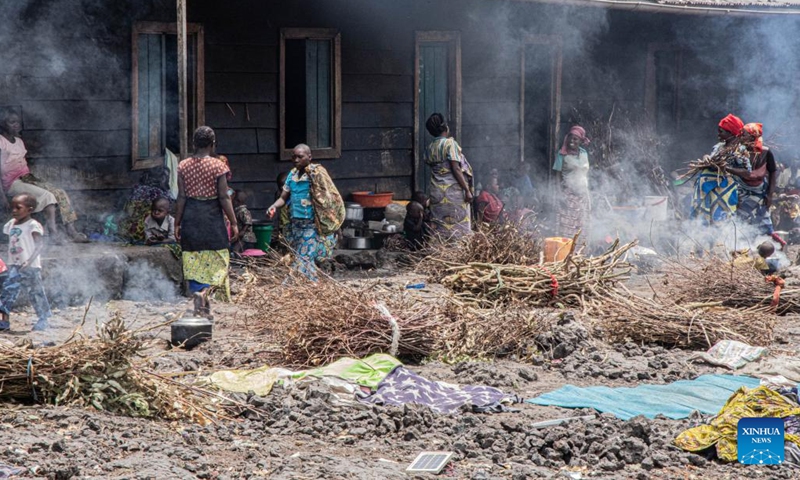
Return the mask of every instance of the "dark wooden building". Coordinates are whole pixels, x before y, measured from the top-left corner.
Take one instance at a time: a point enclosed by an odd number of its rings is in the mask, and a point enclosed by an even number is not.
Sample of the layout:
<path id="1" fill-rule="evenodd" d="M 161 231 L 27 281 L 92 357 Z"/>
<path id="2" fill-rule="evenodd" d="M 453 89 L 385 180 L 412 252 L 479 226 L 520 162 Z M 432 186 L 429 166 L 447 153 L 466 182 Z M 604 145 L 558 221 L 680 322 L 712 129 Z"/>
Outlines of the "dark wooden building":
<path id="1" fill-rule="evenodd" d="M 652 1 L 353 0 L 239 1 L 188 0 L 189 42 L 188 117 L 190 128 L 207 123 L 218 132 L 218 150 L 230 158 L 234 187 L 251 192 L 253 209 L 271 203 L 277 174 L 290 168 L 288 153 L 293 145 L 304 140 L 330 171 L 343 193 L 359 190 L 394 191 L 396 198 L 405 198 L 427 182 L 422 152 L 430 137 L 424 130 L 425 117 L 436 110 L 446 114 L 459 141 L 479 174 L 493 168 L 508 170 L 524 159 L 532 164 L 535 185 L 546 185 L 554 150 L 580 109 L 632 117 L 654 129 L 669 143 L 666 168 L 672 168 L 707 151 L 715 140 L 716 120 L 730 111 L 765 124 L 765 129 L 793 134 L 797 125 L 795 76 L 800 69 L 797 45 L 800 5 L 792 1 Z M 69 189 L 88 219 L 119 207 L 142 170 L 162 163 L 166 147 L 178 154 L 175 0 L 27 0 L 11 3 L 0 34 L 0 104 L 21 106 L 24 118 L 24 136 L 35 173 Z"/>

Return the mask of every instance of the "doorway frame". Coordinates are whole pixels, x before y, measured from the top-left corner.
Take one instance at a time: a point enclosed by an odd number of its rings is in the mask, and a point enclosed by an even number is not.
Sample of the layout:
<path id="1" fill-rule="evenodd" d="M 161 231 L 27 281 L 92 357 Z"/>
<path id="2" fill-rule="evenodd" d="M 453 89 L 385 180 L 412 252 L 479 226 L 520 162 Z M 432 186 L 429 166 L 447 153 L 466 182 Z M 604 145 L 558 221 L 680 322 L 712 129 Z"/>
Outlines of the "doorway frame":
<path id="1" fill-rule="evenodd" d="M 548 147 L 548 184 L 552 177 L 552 169 L 560 131 L 561 115 L 563 52 L 563 38 L 559 35 L 533 34 L 525 34 L 520 47 L 520 102 L 519 106 L 520 124 L 520 163 L 525 162 L 525 113 L 526 63 L 525 59 L 527 48 L 532 45 L 543 45 L 553 48 L 554 53 L 552 69 L 550 106 L 551 112 L 548 126 L 550 141 Z"/>
<path id="2" fill-rule="evenodd" d="M 462 119 L 462 96 L 461 55 L 461 33 L 457 31 L 415 31 L 414 62 L 414 104 L 413 108 L 414 124 L 414 131 L 413 154 L 414 162 L 412 174 L 412 183 L 414 190 L 425 189 L 419 184 L 418 174 L 421 168 L 420 147 L 421 137 L 419 114 L 420 104 L 420 77 L 419 73 L 420 63 L 420 46 L 425 43 L 450 43 L 453 48 L 449 49 L 448 55 L 449 69 L 454 75 L 450 75 L 448 89 L 451 116 L 448 120 L 450 124 L 452 136 L 458 140 L 460 139 Z"/>

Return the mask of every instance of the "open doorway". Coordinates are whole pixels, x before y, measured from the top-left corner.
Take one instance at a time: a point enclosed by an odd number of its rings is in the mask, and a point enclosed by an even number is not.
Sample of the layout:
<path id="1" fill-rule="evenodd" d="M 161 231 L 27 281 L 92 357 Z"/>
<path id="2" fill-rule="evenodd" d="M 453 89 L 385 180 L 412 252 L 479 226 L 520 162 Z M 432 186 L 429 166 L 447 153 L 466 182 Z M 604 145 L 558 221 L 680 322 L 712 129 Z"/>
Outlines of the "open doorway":
<path id="1" fill-rule="evenodd" d="M 561 101 L 562 43 L 560 36 L 538 35 L 529 35 L 524 39 L 521 54 L 520 129 L 520 149 L 521 161 L 528 163 L 531 168 L 530 173 L 533 179 L 538 179 L 537 188 L 541 188 L 551 183 L 552 165 L 558 145 Z"/>
<path id="2" fill-rule="evenodd" d="M 451 133 L 455 138 L 460 139 L 461 112 L 461 78 L 460 65 L 461 61 L 460 36 L 459 32 L 448 32 L 428 31 L 416 33 L 415 58 L 415 101 L 414 105 L 415 119 L 414 181 L 416 189 L 427 192 L 429 188 L 430 170 L 425 161 L 425 151 L 434 138 L 426 131 L 425 124 L 430 115 L 437 112 L 443 114 L 450 125 Z"/>

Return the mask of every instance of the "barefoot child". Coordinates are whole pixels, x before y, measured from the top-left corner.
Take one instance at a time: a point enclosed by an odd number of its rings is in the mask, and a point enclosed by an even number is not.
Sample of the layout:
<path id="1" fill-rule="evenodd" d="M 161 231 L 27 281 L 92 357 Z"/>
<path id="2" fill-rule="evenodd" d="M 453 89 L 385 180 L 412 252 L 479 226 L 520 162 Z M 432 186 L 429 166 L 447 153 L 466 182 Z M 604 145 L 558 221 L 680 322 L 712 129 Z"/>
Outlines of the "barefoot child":
<path id="1" fill-rule="evenodd" d="M 6 223 L 2 231 L 9 236 L 9 259 L 10 267 L 7 279 L 0 294 L 0 312 L 1 318 L 0 329 L 10 329 L 9 316 L 22 288 L 26 290 L 39 320 L 32 329 L 38 331 L 48 328 L 48 318 L 52 315 L 42 282 L 40 254 L 43 247 L 43 228 L 41 224 L 30 217 L 37 205 L 36 200 L 32 195 L 22 194 L 14 197 L 11 203 L 12 215 L 13 219 Z"/>
<path id="2" fill-rule="evenodd" d="M 253 231 L 253 222 L 252 215 L 247 206 L 248 196 L 246 192 L 242 191 L 234 191 L 232 199 L 235 214 L 240 234 L 237 240 L 233 243 L 234 251 L 240 253 L 245 250 L 256 248 L 256 244 L 257 240 Z"/>
<path id="3" fill-rule="evenodd" d="M 171 243 L 176 243 L 175 232 L 175 222 L 173 217 L 168 213 L 170 204 L 167 198 L 158 198 L 153 201 L 150 214 L 146 217 L 144 222 L 145 230 L 145 241 L 147 245 L 153 245 Z"/>

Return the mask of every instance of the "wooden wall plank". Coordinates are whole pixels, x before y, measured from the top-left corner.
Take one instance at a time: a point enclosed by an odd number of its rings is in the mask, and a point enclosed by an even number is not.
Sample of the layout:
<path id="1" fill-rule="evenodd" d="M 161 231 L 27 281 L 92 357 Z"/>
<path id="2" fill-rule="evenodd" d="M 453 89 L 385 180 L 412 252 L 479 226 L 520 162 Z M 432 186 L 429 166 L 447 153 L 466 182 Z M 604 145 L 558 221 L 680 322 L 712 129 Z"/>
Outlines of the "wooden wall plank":
<path id="1" fill-rule="evenodd" d="M 29 158 L 68 157 L 92 157 L 131 156 L 130 130 L 96 131 L 78 131 L 34 130 L 22 133 L 23 135 Z"/>
<path id="2" fill-rule="evenodd" d="M 226 155 L 231 154 L 254 153 L 258 153 L 258 138 L 256 128 L 244 129 L 239 129 L 215 128 L 217 143 L 217 151 L 222 154 Z"/>
<path id="3" fill-rule="evenodd" d="M 519 77 L 474 77 L 465 75 L 463 78 L 463 102 L 470 102 L 474 103 L 483 102 L 519 102 Z"/>
<path id="4" fill-rule="evenodd" d="M 279 151 L 278 146 L 278 130 L 274 129 L 258 128 L 258 153 L 276 153 Z"/>
<path id="5" fill-rule="evenodd" d="M 470 162 L 474 169 L 478 170 L 494 168 L 499 168 L 503 165 L 519 161 L 519 147 L 514 145 L 484 147 L 464 147 L 464 153 Z"/>
<path id="6" fill-rule="evenodd" d="M 3 81 L 1 85 L 8 97 L 20 102 L 28 100 L 113 100 L 130 101 L 130 74 L 128 70 L 105 70 L 101 76 L 94 70 L 65 75 L 36 77 L 25 74 L 12 75 L 0 77 Z"/>
<path id="7" fill-rule="evenodd" d="M 278 50 L 275 46 L 253 45 L 220 45 L 208 44 L 205 49 L 206 59 L 205 68 L 207 73 L 216 72 L 261 73 L 278 74 Z"/>
<path id="8" fill-rule="evenodd" d="M 413 103 L 344 103 L 342 107 L 343 126 L 346 128 L 361 127 L 413 127 Z"/>
<path id="9" fill-rule="evenodd" d="M 368 75 L 392 75 L 413 76 L 413 52 L 410 48 L 403 50 L 374 50 L 372 49 L 342 48 L 342 71 L 344 75 L 351 75 L 355 74 Z"/>
<path id="10" fill-rule="evenodd" d="M 343 150 L 372 150 L 395 149 L 412 149 L 412 137 L 413 133 L 412 128 L 392 128 L 388 129 L 370 128 L 347 128 L 342 130 Z"/>
<path id="11" fill-rule="evenodd" d="M 462 144 L 465 147 L 500 146 L 507 145 L 519 145 L 519 133 L 518 129 L 512 126 L 494 125 L 471 125 L 463 127 Z"/>
<path id="12" fill-rule="evenodd" d="M 365 75 L 342 75 L 342 102 L 413 102 L 413 77 L 407 76 Z"/>
<path id="13" fill-rule="evenodd" d="M 127 156 L 117 156 L 115 157 L 96 157 L 89 159 L 61 158 L 63 157 L 40 159 L 34 162 L 32 170 L 35 175 L 61 188 L 68 190 L 84 190 L 128 188 L 138 182 L 139 174 L 130 170 Z"/>
<path id="14" fill-rule="evenodd" d="M 495 102 L 491 103 L 481 102 L 463 102 L 463 108 L 462 125 L 466 126 L 483 125 L 505 125 L 510 127 L 519 125 L 519 104 L 516 102 Z"/>
<path id="15" fill-rule="evenodd" d="M 69 101 L 53 100 L 55 101 L 25 101 L 21 103 L 23 109 L 25 130 L 110 130 L 129 129 L 131 125 L 130 101 Z"/>
<path id="16" fill-rule="evenodd" d="M 277 88 L 278 77 L 274 74 L 250 73 L 207 73 L 205 78 L 206 86 L 206 102 L 244 102 L 277 103 L 278 92 Z"/>
<path id="17" fill-rule="evenodd" d="M 227 103 L 206 102 L 206 124 L 214 128 L 254 128 L 258 127 L 271 128 L 278 128 L 278 107 L 276 103 L 251 103 L 231 102 Z"/>

